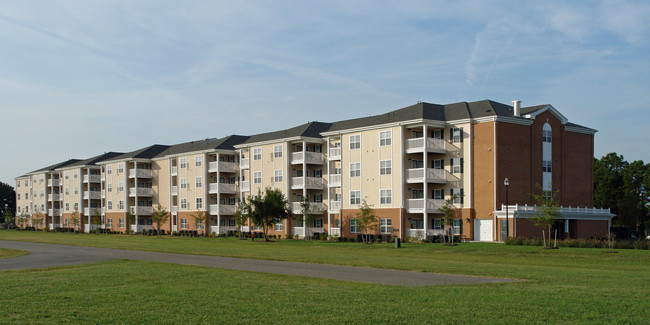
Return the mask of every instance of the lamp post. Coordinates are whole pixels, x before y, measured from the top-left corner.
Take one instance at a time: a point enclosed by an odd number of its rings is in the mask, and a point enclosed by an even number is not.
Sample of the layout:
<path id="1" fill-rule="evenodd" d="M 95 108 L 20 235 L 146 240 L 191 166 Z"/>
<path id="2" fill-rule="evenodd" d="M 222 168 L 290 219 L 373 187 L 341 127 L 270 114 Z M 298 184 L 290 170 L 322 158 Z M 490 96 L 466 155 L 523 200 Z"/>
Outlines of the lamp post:
<path id="1" fill-rule="evenodd" d="M 506 240 L 509 236 L 509 231 L 508 212 L 508 193 L 509 181 L 507 177 L 504 180 L 505 189 L 505 193 L 506 199 L 505 198 L 506 204 Z"/>

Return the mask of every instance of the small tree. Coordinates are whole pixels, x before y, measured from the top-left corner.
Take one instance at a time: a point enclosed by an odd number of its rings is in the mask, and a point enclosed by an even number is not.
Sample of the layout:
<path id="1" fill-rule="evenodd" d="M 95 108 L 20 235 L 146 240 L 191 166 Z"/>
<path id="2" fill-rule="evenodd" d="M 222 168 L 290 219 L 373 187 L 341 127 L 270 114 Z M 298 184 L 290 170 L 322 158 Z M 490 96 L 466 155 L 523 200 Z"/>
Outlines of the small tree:
<path id="1" fill-rule="evenodd" d="M 4 214 L 4 223 L 12 224 L 14 223 L 13 216 L 12 212 L 8 209 L 5 209 Z"/>
<path id="2" fill-rule="evenodd" d="M 443 216 L 442 222 L 446 233 L 450 236 L 451 240 L 449 245 L 454 245 L 453 234 L 453 223 L 456 211 L 454 205 L 454 201 L 460 197 L 455 194 L 446 200 L 444 205 L 439 209 Z M 446 243 L 446 238 L 445 241 Z"/>
<path id="3" fill-rule="evenodd" d="M 130 229 L 131 225 L 135 223 L 136 216 L 135 216 L 133 207 L 131 209 L 126 212 L 127 228 L 126 233 L 130 233 L 131 231 Z"/>
<path id="4" fill-rule="evenodd" d="M 532 219 L 536 226 L 547 227 L 548 231 L 548 246 L 546 242 L 544 244 L 545 247 L 551 247 L 551 230 L 561 215 L 559 211 L 560 205 L 557 200 L 558 191 L 544 190 L 537 184 L 538 189 L 542 190 L 540 194 L 532 194 L 533 198 L 536 203 L 537 209 L 535 216 Z"/>
<path id="5" fill-rule="evenodd" d="M 294 216 L 294 219 L 302 221 L 303 225 L 304 233 L 304 240 L 311 241 L 312 238 L 311 233 L 311 228 L 309 225 L 313 224 L 314 217 L 311 211 L 311 205 L 308 196 L 305 196 L 300 203 L 302 213 Z"/>
<path id="6" fill-rule="evenodd" d="M 75 208 L 70 218 L 73 223 L 75 227 L 77 227 L 80 221 L 79 212 L 77 208 Z M 83 229 L 82 230 L 83 232 Z"/>
<path id="7" fill-rule="evenodd" d="M 102 221 L 101 214 L 99 210 L 100 209 L 94 208 L 90 220 L 92 225 L 96 226 L 95 229 L 96 230 L 102 225 Z"/>
<path id="8" fill-rule="evenodd" d="M 201 228 L 202 229 L 203 229 L 202 235 L 205 236 L 205 226 L 204 222 L 207 220 L 207 216 L 205 212 L 206 211 L 198 211 L 196 214 L 192 215 L 193 220 L 194 219 L 196 226 L 197 229 Z"/>
<path id="9" fill-rule="evenodd" d="M 363 243 L 369 243 L 369 239 L 368 230 L 375 229 L 377 225 L 377 217 L 374 211 L 364 198 L 362 203 L 360 207 L 360 211 L 356 214 L 357 224 L 361 233 Z"/>
<path id="10" fill-rule="evenodd" d="M 235 223 L 241 233 L 243 233 L 243 227 L 246 223 L 247 220 L 250 216 L 250 205 L 248 204 L 246 200 L 240 200 L 238 199 L 237 209 L 235 213 Z"/>
<path id="11" fill-rule="evenodd" d="M 35 226 L 43 225 L 44 216 L 42 212 L 36 212 L 32 214 L 32 221 L 37 225 Z"/>
<path id="12" fill-rule="evenodd" d="M 22 213 L 17 217 L 17 222 L 20 227 L 20 228 L 24 228 L 28 218 L 27 215 L 26 216 L 24 212 L 20 212 Z"/>
<path id="13" fill-rule="evenodd" d="M 152 215 L 152 219 L 157 225 L 157 233 L 160 237 L 160 224 L 165 222 L 167 219 L 169 215 L 168 211 L 160 204 L 153 209 Z"/>
<path id="14" fill-rule="evenodd" d="M 265 241 L 268 241 L 268 231 L 271 226 L 287 218 L 289 212 L 287 208 L 288 202 L 283 193 L 278 189 L 274 189 L 266 188 L 263 197 L 260 190 L 258 194 L 249 200 L 251 207 L 251 217 L 256 225 L 259 225 L 263 230 Z"/>

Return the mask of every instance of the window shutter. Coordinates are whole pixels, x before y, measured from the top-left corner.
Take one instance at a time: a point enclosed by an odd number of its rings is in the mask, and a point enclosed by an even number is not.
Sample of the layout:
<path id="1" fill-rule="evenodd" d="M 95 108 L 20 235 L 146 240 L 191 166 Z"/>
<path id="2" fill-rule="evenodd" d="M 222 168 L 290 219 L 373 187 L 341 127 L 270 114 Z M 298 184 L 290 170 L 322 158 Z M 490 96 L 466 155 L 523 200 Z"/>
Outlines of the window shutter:
<path id="1" fill-rule="evenodd" d="M 450 189 L 450 197 L 453 197 L 454 195 L 454 189 L 452 189 L 454 188 Z"/>
<path id="2" fill-rule="evenodd" d="M 464 189 L 461 188 L 460 191 L 460 203 L 463 204 L 464 204 Z"/>
<path id="3" fill-rule="evenodd" d="M 444 193 L 444 189 L 442 189 L 441 192 L 441 196 L 444 201 L 445 196 Z"/>
<path id="4" fill-rule="evenodd" d="M 463 143 L 463 137 L 464 139 L 463 133 L 464 135 L 463 130 L 463 128 L 461 127 L 459 128 L 460 132 L 460 142 Z"/>
<path id="5" fill-rule="evenodd" d="M 460 172 L 463 173 L 464 167 L 464 163 L 463 158 L 460 158 Z"/>
<path id="6" fill-rule="evenodd" d="M 453 132 L 454 128 L 450 128 L 449 131 L 449 138 L 452 142 L 453 140 Z"/>
<path id="7" fill-rule="evenodd" d="M 443 139 L 444 139 L 444 132 L 442 129 L 440 133 L 440 138 Z"/>

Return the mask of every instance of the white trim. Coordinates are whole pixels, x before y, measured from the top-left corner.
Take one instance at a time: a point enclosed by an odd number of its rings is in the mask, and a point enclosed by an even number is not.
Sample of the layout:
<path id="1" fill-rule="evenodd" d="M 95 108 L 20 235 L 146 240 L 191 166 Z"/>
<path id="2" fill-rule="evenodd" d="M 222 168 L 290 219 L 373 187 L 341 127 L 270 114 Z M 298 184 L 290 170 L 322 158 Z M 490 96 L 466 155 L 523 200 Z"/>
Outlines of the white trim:
<path id="1" fill-rule="evenodd" d="M 524 115 L 526 118 L 535 119 L 535 117 L 543 113 L 544 112 L 549 111 L 554 115 L 560 120 L 562 124 L 566 124 L 569 120 L 564 116 L 551 105 L 549 104 L 542 108 L 534 111 L 528 114 Z"/>
<path id="2" fill-rule="evenodd" d="M 324 140 L 321 138 L 307 137 L 298 136 L 294 137 L 284 138 L 255 142 L 235 145 L 233 147 L 236 149 L 242 149 L 251 147 L 255 146 L 259 146 L 278 143 L 289 142 L 302 141 L 310 143 L 323 143 Z"/>
<path id="3" fill-rule="evenodd" d="M 570 132 L 586 134 L 590 134 L 593 135 L 598 132 L 598 130 L 585 127 L 579 127 L 569 126 L 565 126 L 565 131 Z"/>

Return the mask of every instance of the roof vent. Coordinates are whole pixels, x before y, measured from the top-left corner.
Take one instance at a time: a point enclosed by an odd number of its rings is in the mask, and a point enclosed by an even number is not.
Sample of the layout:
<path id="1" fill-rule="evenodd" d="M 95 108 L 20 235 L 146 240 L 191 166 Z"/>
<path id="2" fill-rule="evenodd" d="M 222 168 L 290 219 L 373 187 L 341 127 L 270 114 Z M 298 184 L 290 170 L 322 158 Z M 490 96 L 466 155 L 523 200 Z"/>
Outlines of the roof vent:
<path id="1" fill-rule="evenodd" d="M 517 100 L 514 100 L 513 103 L 514 109 L 513 116 L 518 117 L 520 117 L 521 113 L 520 111 L 521 111 L 520 105 L 521 101 Z"/>

